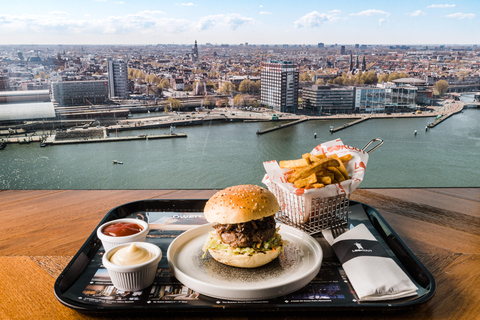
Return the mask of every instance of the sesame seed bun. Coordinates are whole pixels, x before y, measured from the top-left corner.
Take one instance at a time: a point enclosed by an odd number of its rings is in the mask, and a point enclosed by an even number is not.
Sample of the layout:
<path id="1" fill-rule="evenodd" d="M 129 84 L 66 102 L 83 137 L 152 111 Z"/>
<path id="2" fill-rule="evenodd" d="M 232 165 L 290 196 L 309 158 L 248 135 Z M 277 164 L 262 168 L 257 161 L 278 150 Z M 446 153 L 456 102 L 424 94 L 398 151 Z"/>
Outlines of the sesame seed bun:
<path id="1" fill-rule="evenodd" d="M 246 222 L 259 219 L 273 215 L 279 211 L 280 207 L 276 198 L 273 193 L 266 189 L 255 185 L 237 185 L 225 189 L 218 192 L 209 199 L 204 209 L 204 214 L 208 222 L 224 224 L 233 224 Z"/>

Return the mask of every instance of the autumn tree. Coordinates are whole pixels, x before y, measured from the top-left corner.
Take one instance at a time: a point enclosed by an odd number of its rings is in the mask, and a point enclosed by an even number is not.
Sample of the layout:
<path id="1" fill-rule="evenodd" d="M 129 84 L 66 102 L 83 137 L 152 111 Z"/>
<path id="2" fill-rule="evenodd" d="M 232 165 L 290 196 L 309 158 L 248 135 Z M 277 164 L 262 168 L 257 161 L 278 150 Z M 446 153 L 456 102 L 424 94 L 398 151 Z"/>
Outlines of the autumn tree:
<path id="1" fill-rule="evenodd" d="M 303 72 L 305 73 L 301 73 L 299 77 L 299 81 L 311 81 L 312 79 L 311 75 L 307 72 Z"/>
<path id="2" fill-rule="evenodd" d="M 234 91 L 235 90 L 235 86 L 229 81 L 226 81 L 222 86 L 220 91 L 223 93 L 230 93 Z"/>
<path id="3" fill-rule="evenodd" d="M 380 83 L 384 83 L 388 82 L 388 76 L 390 76 L 386 73 L 382 73 L 378 78 L 378 82 Z"/>
<path id="4" fill-rule="evenodd" d="M 324 85 L 325 83 L 324 79 L 320 78 L 318 78 L 315 83 L 315 85 Z"/>
<path id="5" fill-rule="evenodd" d="M 216 103 L 216 100 L 214 96 L 208 95 L 203 99 L 203 106 L 209 108 L 211 108 L 215 107 Z"/>
<path id="6" fill-rule="evenodd" d="M 444 95 L 447 91 L 449 86 L 447 81 L 445 80 L 440 80 L 435 83 L 435 87 L 434 87 L 436 91 L 437 91 L 440 96 Z"/>
<path id="7" fill-rule="evenodd" d="M 375 72 L 373 71 L 367 71 L 369 72 L 365 72 L 361 75 L 360 80 L 361 84 L 376 84 L 378 81 L 378 79 Z"/>
<path id="8" fill-rule="evenodd" d="M 158 88 L 164 90 L 170 88 L 170 82 L 165 78 L 161 78 L 158 85 Z"/>
<path id="9" fill-rule="evenodd" d="M 178 110 L 183 108 L 183 104 L 180 100 L 172 98 L 168 98 L 166 102 L 166 104 L 172 111 L 174 110 Z"/>
<path id="10" fill-rule="evenodd" d="M 237 95 L 233 98 L 233 102 L 234 106 L 244 106 L 245 104 L 245 100 L 243 95 L 239 94 Z"/>
<path id="11" fill-rule="evenodd" d="M 244 79 L 239 85 L 239 91 L 242 93 L 253 93 L 253 92 L 255 89 L 255 82 L 251 80 L 247 79 Z"/>

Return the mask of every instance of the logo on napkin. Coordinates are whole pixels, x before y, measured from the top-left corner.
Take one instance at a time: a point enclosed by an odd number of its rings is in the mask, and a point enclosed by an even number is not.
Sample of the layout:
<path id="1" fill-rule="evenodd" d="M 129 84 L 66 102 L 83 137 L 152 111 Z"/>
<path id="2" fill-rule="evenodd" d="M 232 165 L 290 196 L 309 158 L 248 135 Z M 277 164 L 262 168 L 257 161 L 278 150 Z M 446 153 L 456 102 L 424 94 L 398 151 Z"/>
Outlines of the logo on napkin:
<path id="1" fill-rule="evenodd" d="M 338 258 L 342 264 L 354 258 L 361 256 L 388 257 L 390 257 L 381 245 L 380 245 L 378 241 L 368 240 L 361 240 L 350 239 L 339 241 L 333 244 L 333 248 Z"/>

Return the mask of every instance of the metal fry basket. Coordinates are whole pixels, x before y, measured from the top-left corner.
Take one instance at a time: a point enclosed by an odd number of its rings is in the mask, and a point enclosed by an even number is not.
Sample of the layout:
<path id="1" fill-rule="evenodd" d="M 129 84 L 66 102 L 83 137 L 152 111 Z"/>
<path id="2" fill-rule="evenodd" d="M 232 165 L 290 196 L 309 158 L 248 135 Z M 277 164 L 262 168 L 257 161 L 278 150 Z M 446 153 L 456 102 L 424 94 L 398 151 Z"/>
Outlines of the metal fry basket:
<path id="1" fill-rule="evenodd" d="M 332 197 L 314 198 L 308 198 L 303 195 L 298 195 L 282 189 L 276 182 L 272 181 L 268 185 L 268 189 L 276 196 L 281 208 L 281 209 L 276 215 L 276 219 L 281 222 L 302 230 L 311 235 L 322 231 L 322 230 L 340 226 L 347 224 L 348 220 L 349 204 L 349 194 L 340 194 Z M 383 144 L 383 140 L 377 138 L 370 141 L 366 144 L 362 150 L 371 153 Z M 374 142 L 379 143 L 367 151 L 365 150 Z"/>

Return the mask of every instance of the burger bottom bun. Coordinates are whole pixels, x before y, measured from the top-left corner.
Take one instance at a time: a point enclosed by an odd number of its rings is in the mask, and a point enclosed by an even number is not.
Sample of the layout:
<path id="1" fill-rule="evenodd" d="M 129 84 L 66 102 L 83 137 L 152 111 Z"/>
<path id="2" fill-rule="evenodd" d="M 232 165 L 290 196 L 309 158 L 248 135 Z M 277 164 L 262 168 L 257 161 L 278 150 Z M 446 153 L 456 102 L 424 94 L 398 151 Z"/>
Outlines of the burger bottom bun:
<path id="1" fill-rule="evenodd" d="M 236 267 L 245 268 L 254 268 L 262 266 L 270 262 L 276 258 L 280 254 L 281 250 L 274 251 L 272 250 L 268 251 L 265 253 L 257 253 L 253 255 L 237 254 L 233 254 L 232 252 L 223 250 L 208 249 L 211 256 L 217 261 L 224 264 Z"/>

